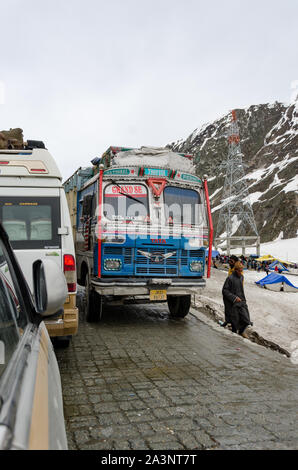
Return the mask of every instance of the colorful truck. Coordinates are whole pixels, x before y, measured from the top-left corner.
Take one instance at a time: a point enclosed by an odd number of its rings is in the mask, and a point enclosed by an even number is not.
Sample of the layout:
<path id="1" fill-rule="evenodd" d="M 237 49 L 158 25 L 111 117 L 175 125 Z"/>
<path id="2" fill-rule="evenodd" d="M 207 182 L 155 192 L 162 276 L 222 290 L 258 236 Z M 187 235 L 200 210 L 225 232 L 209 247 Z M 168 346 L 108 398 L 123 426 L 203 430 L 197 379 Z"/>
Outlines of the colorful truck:
<path id="1" fill-rule="evenodd" d="M 204 181 L 196 175 L 192 156 L 173 152 L 166 148 L 148 148 L 132 149 L 120 147 L 110 147 L 101 157 L 92 160 L 93 166 L 78 169 L 64 184 L 65 191 L 69 207 L 75 241 L 78 283 L 85 286 L 85 312 L 87 321 L 99 321 L 105 305 L 154 302 L 167 302 L 170 315 L 177 318 L 185 317 L 189 311 L 191 303 L 191 295 L 206 285 L 206 275 L 210 277 L 210 270 L 213 230 L 206 178 Z"/>

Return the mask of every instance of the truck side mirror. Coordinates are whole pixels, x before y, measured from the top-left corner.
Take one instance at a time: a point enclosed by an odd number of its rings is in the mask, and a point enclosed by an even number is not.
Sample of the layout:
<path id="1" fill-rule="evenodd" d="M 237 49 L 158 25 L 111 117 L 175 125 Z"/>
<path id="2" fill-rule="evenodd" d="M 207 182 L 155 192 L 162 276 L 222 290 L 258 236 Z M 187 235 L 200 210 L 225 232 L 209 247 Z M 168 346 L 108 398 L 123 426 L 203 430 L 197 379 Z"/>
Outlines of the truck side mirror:
<path id="1" fill-rule="evenodd" d="M 57 313 L 64 305 L 68 292 L 67 285 L 65 277 L 58 264 L 57 264 L 52 260 L 38 260 L 33 263 L 33 282 L 34 292 L 35 308 L 37 313 L 43 316 L 48 316 Z"/>

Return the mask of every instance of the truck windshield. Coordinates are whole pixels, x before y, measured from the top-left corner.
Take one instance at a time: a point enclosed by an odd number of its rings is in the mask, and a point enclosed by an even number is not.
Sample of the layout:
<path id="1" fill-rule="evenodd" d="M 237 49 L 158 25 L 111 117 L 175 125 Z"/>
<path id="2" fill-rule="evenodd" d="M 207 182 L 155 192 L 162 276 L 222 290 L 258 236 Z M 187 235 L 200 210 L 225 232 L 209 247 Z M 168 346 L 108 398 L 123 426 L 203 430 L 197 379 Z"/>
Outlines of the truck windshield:
<path id="1" fill-rule="evenodd" d="M 149 216 L 147 188 L 141 184 L 115 184 L 117 183 L 106 186 L 104 194 L 104 216 L 111 220 L 119 220 L 143 221 Z"/>
<path id="2" fill-rule="evenodd" d="M 35 198 L 27 197 L 6 197 L 0 199 L 0 219 L 8 235 L 13 248 L 17 249 L 60 248 L 60 238 L 58 231 L 60 216 L 60 211 L 59 198 L 55 197 L 39 197 Z"/>
<path id="3" fill-rule="evenodd" d="M 169 186 L 164 189 L 164 194 L 165 216 L 167 224 L 194 225 L 199 225 L 200 221 L 199 219 L 200 215 L 200 211 L 199 206 L 201 203 L 201 199 L 199 193 L 195 190 Z"/>

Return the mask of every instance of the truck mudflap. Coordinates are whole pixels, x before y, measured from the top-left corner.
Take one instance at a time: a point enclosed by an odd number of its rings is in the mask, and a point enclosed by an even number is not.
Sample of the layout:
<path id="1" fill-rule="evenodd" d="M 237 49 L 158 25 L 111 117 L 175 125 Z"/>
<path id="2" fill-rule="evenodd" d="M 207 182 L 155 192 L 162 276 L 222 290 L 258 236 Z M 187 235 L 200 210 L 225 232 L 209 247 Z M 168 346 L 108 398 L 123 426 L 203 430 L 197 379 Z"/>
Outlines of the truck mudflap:
<path id="1" fill-rule="evenodd" d="M 136 278 L 126 278 L 106 279 L 103 278 L 99 279 L 91 279 L 91 285 L 98 294 L 105 296 L 120 296 L 147 295 L 149 296 L 152 291 L 160 290 L 165 291 L 169 295 L 180 295 L 193 294 L 199 291 L 197 290 L 205 287 L 206 283 L 205 278 L 193 279 L 181 278 L 177 279 L 169 278 L 165 279 L 155 278 L 148 279 Z"/>
<path id="2" fill-rule="evenodd" d="M 67 336 L 72 336 L 77 334 L 78 328 L 78 309 L 76 306 L 76 294 L 72 294 L 68 296 L 68 297 L 64 305 L 64 313 L 56 319 L 44 321 L 46 326 L 50 337 Z"/>

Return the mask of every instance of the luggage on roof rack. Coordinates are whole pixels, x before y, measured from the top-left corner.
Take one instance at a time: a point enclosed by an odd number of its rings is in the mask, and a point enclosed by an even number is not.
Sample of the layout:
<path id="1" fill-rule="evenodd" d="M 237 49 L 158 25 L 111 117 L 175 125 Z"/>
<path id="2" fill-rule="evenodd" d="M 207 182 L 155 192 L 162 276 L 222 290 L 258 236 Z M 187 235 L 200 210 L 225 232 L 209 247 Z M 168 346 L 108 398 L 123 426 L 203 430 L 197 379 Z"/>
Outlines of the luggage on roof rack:
<path id="1" fill-rule="evenodd" d="M 16 128 L 12 129 L 12 128 L 8 131 L 0 131 L 0 149 L 24 149 L 23 132 L 24 131 L 20 128 Z"/>
<path id="2" fill-rule="evenodd" d="M 37 140 L 29 140 L 26 142 L 24 142 L 23 134 L 23 130 L 20 128 L 12 128 L 8 131 L 0 131 L 0 150 L 20 150 L 27 149 L 25 150 L 40 149 L 46 149 L 44 142 Z"/>

